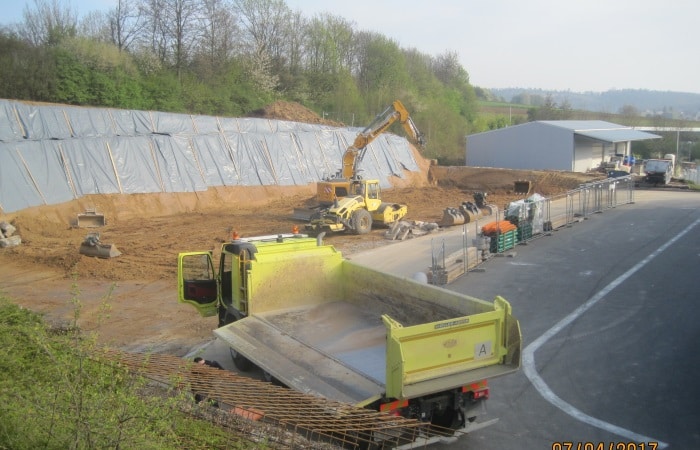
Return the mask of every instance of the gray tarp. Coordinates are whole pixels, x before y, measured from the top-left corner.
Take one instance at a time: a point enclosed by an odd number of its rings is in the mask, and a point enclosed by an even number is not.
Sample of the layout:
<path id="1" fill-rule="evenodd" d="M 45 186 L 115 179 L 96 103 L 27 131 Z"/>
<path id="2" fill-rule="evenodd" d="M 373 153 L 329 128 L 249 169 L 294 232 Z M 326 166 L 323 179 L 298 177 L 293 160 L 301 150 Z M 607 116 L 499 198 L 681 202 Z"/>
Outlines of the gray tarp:
<path id="1" fill-rule="evenodd" d="M 61 203 L 90 194 L 124 194 L 201 191 L 213 186 L 306 185 L 333 175 L 340 169 L 342 156 L 362 128 L 343 128 L 258 118 L 229 118 L 157 112 L 62 106 L 41 106 L 0 99 L 0 211 L 9 213 L 33 206 Z M 417 171 L 418 167 L 407 140 L 396 135 L 383 134 L 369 145 L 360 169 L 362 177 L 379 179 L 383 187 L 389 187 L 389 176 L 402 176 L 403 170 Z"/>

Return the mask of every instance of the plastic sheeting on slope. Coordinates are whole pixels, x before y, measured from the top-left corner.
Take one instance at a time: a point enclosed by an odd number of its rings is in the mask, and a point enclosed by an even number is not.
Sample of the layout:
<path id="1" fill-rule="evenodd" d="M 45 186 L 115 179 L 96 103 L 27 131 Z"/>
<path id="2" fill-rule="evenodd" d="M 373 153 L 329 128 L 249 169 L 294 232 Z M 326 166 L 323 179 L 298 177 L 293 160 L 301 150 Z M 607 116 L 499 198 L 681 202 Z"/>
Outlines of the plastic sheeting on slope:
<path id="1" fill-rule="evenodd" d="M 34 206 L 60 203 L 92 194 L 123 194 L 201 191 L 213 186 L 305 185 L 336 174 L 340 167 L 343 154 L 362 128 L 337 128 L 320 125 L 254 118 L 230 118 L 157 112 L 62 106 L 40 106 L 0 99 L 0 211 L 8 213 Z M 359 170 L 363 177 L 379 179 L 383 187 L 389 187 L 388 176 L 402 177 L 404 170 L 415 171 L 419 170 L 407 139 L 391 134 L 383 134 L 369 145 Z"/>

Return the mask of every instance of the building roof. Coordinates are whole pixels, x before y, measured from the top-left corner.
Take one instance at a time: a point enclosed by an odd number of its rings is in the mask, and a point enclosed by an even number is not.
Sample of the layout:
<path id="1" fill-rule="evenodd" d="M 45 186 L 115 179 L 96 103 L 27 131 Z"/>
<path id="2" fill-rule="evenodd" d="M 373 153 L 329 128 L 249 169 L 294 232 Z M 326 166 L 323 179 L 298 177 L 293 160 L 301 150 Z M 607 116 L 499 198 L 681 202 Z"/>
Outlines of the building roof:
<path id="1" fill-rule="evenodd" d="M 661 136 L 633 129 L 633 128 L 605 121 L 597 120 L 561 120 L 559 121 L 540 121 L 541 123 L 566 129 L 571 130 L 574 134 L 605 142 L 611 143 L 652 139 L 660 139 Z"/>

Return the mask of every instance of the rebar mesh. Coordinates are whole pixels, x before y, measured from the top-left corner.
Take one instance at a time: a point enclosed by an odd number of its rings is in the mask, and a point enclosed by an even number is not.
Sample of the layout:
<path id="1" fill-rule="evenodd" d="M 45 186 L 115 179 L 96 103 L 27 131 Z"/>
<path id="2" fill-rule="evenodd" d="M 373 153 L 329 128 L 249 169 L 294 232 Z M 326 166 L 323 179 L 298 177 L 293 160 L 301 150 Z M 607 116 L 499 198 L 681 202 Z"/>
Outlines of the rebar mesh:
<path id="1" fill-rule="evenodd" d="M 194 363 L 171 355 L 131 353 L 107 350 L 105 354 L 106 358 L 124 365 L 129 370 L 156 382 L 188 391 L 205 404 L 216 406 L 215 411 L 210 413 L 210 418 L 219 424 L 248 434 L 251 440 L 264 439 L 267 444 L 277 448 L 309 448 L 311 443 L 313 448 L 422 448 L 435 441 L 458 438 L 463 432 L 434 426 L 430 424 L 298 392 L 281 386 L 239 375 L 232 372 Z"/>

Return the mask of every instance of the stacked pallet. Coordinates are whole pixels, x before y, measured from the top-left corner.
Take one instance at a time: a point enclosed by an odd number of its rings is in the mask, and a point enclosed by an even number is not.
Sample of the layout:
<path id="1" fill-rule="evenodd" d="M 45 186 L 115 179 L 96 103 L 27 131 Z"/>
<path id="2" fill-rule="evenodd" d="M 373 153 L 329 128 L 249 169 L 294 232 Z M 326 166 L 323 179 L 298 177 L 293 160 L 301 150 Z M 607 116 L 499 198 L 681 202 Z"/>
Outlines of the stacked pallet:
<path id="1" fill-rule="evenodd" d="M 445 285 L 450 283 L 464 274 L 469 270 L 482 262 L 480 257 L 481 253 L 476 247 L 467 247 L 466 253 L 464 249 L 455 252 L 445 257 L 443 261 L 438 262 L 435 267 L 430 268 L 428 272 L 428 283 L 435 285 Z"/>
<path id="2" fill-rule="evenodd" d="M 490 248 L 490 253 L 501 253 L 514 247 L 518 241 L 518 229 L 516 225 L 506 220 L 492 222 L 483 226 L 482 231 L 483 235 L 491 237 Z"/>

